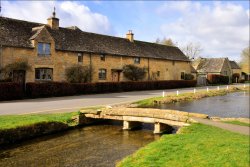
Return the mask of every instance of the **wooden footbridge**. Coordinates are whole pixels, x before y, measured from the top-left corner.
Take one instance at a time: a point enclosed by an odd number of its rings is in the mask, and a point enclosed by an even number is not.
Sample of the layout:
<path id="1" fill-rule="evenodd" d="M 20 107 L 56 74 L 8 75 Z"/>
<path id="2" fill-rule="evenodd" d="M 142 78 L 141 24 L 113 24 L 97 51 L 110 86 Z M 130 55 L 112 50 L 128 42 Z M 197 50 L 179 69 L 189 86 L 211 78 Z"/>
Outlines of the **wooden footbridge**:
<path id="1" fill-rule="evenodd" d="M 204 114 L 191 113 L 174 110 L 167 110 L 143 108 L 113 108 L 109 109 L 105 109 L 94 111 L 81 110 L 81 114 L 79 118 L 79 122 L 83 124 L 90 123 L 95 119 L 100 119 L 119 120 L 123 121 L 123 128 L 124 130 L 128 130 L 132 129 L 141 125 L 141 123 L 153 123 L 154 125 L 154 133 L 161 133 L 169 128 L 173 126 L 178 126 L 178 127 L 191 125 L 189 124 L 192 122 L 197 122 L 192 119 L 192 117 L 206 118 L 209 116 Z"/>

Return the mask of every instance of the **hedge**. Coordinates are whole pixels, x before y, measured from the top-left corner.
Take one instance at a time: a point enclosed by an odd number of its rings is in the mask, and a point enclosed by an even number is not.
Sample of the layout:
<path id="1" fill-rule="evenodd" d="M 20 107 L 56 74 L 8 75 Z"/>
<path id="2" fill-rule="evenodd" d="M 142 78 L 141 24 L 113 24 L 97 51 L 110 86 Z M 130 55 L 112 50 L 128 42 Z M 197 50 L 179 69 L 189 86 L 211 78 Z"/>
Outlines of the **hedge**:
<path id="1" fill-rule="evenodd" d="M 150 81 L 128 82 L 111 82 L 89 83 L 82 83 L 76 84 L 64 82 L 57 82 L 37 83 L 31 82 L 26 84 L 26 91 L 25 93 L 26 97 L 31 98 L 50 97 L 75 95 L 88 94 L 104 93 L 117 92 L 130 91 L 147 90 L 166 89 L 177 88 L 192 87 L 196 86 L 196 80 L 171 80 L 167 81 Z M 14 92 L 8 95 L 9 99 L 8 100 L 19 98 L 21 98 L 25 95 L 21 94 L 16 97 L 15 91 L 18 92 L 20 91 L 22 87 L 17 87 L 20 89 L 14 91 L 11 87 L 10 89 Z M 4 100 L 2 99 L 6 96 L 1 97 L 0 95 L 0 100 Z M 0 91 L 1 89 L 1 85 L 4 83 L 0 83 Z M 15 98 L 10 98 L 13 96 Z"/>
<path id="2" fill-rule="evenodd" d="M 216 74 L 209 74 L 208 73 L 207 78 L 208 83 L 213 84 L 228 84 L 229 82 L 229 76 L 225 76 Z"/>
<path id="3" fill-rule="evenodd" d="M 23 86 L 22 84 L 10 82 L 2 82 L 4 83 L 0 83 L 0 100 L 11 100 L 22 99 L 24 97 Z"/>
<path id="4" fill-rule="evenodd" d="M 46 83 L 27 83 L 26 86 L 26 94 L 27 96 L 32 98 L 45 97 L 62 96 L 66 96 L 75 95 L 76 93 L 72 84 L 64 82 L 48 82 Z"/>

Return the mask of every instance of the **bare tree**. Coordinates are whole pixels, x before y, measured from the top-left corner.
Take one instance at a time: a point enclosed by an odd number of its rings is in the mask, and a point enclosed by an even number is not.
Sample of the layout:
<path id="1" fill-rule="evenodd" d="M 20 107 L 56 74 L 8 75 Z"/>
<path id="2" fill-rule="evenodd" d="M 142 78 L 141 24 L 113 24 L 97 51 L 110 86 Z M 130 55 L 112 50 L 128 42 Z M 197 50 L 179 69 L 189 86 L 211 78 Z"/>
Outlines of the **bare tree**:
<path id="1" fill-rule="evenodd" d="M 240 65 L 242 69 L 242 71 L 246 73 L 250 73 L 250 66 L 249 68 L 250 64 L 249 66 L 250 62 L 250 46 L 249 46 L 244 49 L 243 50 L 241 54 L 241 58 Z"/>
<path id="2" fill-rule="evenodd" d="M 189 42 L 186 46 L 182 47 L 181 48 L 182 52 L 190 59 L 195 59 L 200 56 L 200 54 L 202 51 L 201 45 L 198 43 Z"/>
<path id="3" fill-rule="evenodd" d="M 165 36 L 162 40 L 158 38 L 156 39 L 156 43 L 165 45 L 170 46 L 176 46 L 176 45 L 171 38 L 166 39 Z"/>

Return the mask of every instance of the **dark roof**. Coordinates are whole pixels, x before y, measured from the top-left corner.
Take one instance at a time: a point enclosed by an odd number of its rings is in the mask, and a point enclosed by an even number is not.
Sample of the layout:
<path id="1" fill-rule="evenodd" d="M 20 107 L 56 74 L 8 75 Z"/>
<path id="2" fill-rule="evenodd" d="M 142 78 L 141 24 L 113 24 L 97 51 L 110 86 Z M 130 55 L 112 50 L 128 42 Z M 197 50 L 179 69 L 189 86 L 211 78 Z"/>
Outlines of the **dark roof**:
<path id="1" fill-rule="evenodd" d="M 39 28 L 46 28 L 52 37 L 55 41 L 55 46 L 57 50 L 63 50 L 68 51 L 97 53 L 117 55 L 128 56 L 135 56 L 153 58 L 165 59 L 172 60 L 189 61 L 189 60 L 178 47 L 175 47 L 163 45 L 135 40 L 134 42 L 130 42 L 128 39 L 110 36 L 92 33 L 82 31 L 78 28 L 74 27 L 66 28 L 61 28 L 61 27 L 57 30 L 52 29 L 48 26 L 44 24 L 30 22 L 3 17 L 0 17 L 0 44 L 6 46 L 20 47 L 33 48 L 31 41 L 33 39 L 40 33 Z"/>
<path id="2" fill-rule="evenodd" d="M 198 58 L 198 59 L 193 62 L 192 61 L 193 66 L 197 71 L 198 72 L 221 72 L 223 65 L 227 58 Z"/>
<path id="3" fill-rule="evenodd" d="M 230 61 L 230 65 L 232 69 L 241 69 L 238 64 L 234 61 Z"/>

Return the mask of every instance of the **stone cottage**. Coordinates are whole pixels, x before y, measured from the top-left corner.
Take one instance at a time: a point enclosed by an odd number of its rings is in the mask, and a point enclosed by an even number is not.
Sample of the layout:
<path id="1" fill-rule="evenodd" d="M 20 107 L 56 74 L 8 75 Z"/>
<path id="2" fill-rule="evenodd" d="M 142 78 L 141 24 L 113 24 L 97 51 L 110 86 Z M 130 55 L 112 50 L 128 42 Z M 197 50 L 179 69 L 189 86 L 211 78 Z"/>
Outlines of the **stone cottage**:
<path id="1" fill-rule="evenodd" d="M 206 79 L 208 74 L 216 74 L 220 75 L 229 76 L 229 79 L 230 81 L 233 73 L 231 67 L 230 62 L 228 58 L 202 58 L 200 57 L 192 62 L 192 65 L 197 72 L 197 84 L 200 85 L 206 85 Z"/>
<path id="2" fill-rule="evenodd" d="M 115 37 L 87 32 L 82 31 L 76 26 L 63 28 L 59 26 L 59 20 L 54 11 L 52 17 L 48 18 L 47 24 L 36 23 L 4 17 L 0 17 L 0 68 L 3 68 L 9 64 L 22 60 L 28 62 L 32 69 L 25 71 L 13 71 L 12 77 L 18 77 L 25 82 L 58 81 L 66 81 L 65 69 L 77 64 L 84 66 L 89 66 L 93 71 L 92 82 L 110 82 L 127 81 L 122 72 L 124 65 L 133 64 L 137 66 L 147 68 L 147 74 L 144 80 L 182 80 L 185 73 L 191 73 L 191 65 L 189 60 L 178 47 L 169 46 L 135 40 L 132 31 L 127 32 L 126 38 Z M 153 79 L 153 74 L 155 74 Z"/>

